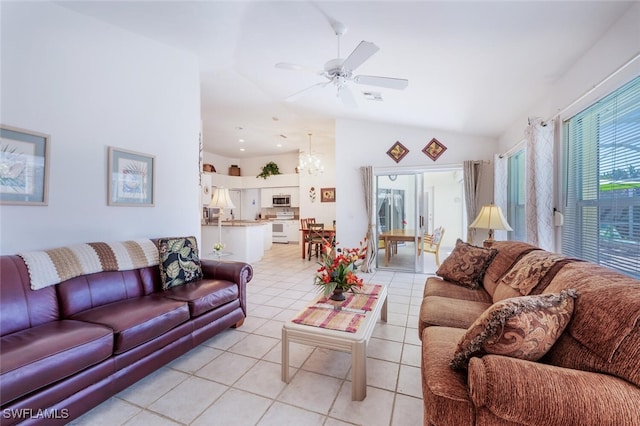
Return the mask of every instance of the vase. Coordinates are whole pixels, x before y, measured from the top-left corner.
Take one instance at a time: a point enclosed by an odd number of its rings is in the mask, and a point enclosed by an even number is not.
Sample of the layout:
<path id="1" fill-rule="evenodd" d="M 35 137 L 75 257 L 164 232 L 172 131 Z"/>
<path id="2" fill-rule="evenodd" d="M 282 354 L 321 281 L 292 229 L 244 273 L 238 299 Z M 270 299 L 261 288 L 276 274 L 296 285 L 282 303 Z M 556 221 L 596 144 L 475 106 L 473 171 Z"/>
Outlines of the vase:
<path id="1" fill-rule="evenodd" d="M 346 298 L 344 294 L 344 290 L 341 288 L 335 288 L 331 296 L 330 297 L 331 300 L 338 301 L 344 301 Z"/>

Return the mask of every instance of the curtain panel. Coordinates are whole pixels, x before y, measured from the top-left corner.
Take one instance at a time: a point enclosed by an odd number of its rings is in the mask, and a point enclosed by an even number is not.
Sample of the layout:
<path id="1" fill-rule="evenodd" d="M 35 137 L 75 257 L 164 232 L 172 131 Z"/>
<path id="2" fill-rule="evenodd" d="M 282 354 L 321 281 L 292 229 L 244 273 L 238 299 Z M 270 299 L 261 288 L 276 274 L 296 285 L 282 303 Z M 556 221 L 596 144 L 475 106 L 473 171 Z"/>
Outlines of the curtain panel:
<path id="1" fill-rule="evenodd" d="M 499 207 L 500 207 L 503 212 L 508 212 L 508 162 L 509 160 L 507 156 L 499 155 L 494 155 L 494 204 Z M 496 230 L 494 236 L 495 240 L 508 240 L 508 232 L 503 230 Z"/>
<path id="2" fill-rule="evenodd" d="M 475 161 L 468 160 L 463 162 L 463 178 L 465 201 L 467 220 L 467 224 L 471 224 L 475 219 L 478 213 L 477 207 L 478 193 L 478 186 L 480 181 L 482 169 L 481 164 Z M 467 242 L 472 244 L 475 234 L 475 229 L 467 227 Z"/>
<path id="3" fill-rule="evenodd" d="M 526 214 L 526 241 L 550 252 L 554 250 L 553 202 L 553 175 L 554 127 L 552 123 L 545 123 L 539 118 L 532 118 L 525 131 L 526 149 Z"/>
<path id="4" fill-rule="evenodd" d="M 368 221 L 367 225 L 366 240 L 367 249 L 366 250 L 365 258 L 360 268 L 364 272 L 366 273 L 375 271 L 375 261 L 377 253 L 377 243 L 374 230 L 375 228 L 374 195 L 374 185 L 373 166 L 365 166 L 360 168 L 366 209 Z"/>

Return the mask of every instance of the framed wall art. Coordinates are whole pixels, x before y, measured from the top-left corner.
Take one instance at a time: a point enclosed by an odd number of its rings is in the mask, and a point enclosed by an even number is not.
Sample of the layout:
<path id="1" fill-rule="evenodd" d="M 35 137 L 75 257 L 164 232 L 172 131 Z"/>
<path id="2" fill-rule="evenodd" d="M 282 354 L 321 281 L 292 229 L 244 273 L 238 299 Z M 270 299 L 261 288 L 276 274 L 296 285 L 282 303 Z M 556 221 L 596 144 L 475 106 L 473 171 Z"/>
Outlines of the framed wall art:
<path id="1" fill-rule="evenodd" d="M 409 152 L 409 150 L 402 144 L 398 141 L 397 140 L 387 152 L 388 155 L 397 163 L 399 163 Z"/>
<path id="2" fill-rule="evenodd" d="M 0 204 L 29 205 L 47 205 L 50 139 L 49 135 L 3 125 L 0 125 Z"/>
<path id="3" fill-rule="evenodd" d="M 108 160 L 108 205 L 117 206 L 154 206 L 155 177 L 155 157 L 147 154 L 140 153 L 109 147 Z"/>
<path id="4" fill-rule="evenodd" d="M 440 142 L 435 138 L 434 138 L 423 148 L 422 152 L 434 161 L 436 161 L 444 152 L 447 148 Z"/>
<path id="5" fill-rule="evenodd" d="M 335 202 L 336 198 L 335 192 L 335 188 L 321 188 L 321 202 Z"/>

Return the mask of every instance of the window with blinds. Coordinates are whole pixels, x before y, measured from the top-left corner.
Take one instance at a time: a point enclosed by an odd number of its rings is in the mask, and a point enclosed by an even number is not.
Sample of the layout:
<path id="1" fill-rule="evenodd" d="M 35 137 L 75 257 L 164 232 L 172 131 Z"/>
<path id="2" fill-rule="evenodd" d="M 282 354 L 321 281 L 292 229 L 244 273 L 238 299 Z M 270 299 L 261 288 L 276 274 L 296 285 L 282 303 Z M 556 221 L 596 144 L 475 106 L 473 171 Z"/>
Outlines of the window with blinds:
<path id="1" fill-rule="evenodd" d="M 507 220 L 513 230 L 508 232 L 508 240 L 526 241 L 525 203 L 526 199 L 525 184 L 525 160 L 526 156 L 524 148 L 512 155 L 508 158 L 507 209 Z"/>
<path id="2" fill-rule="evenodd" d="M 565 164 L 564 177 L 565 219 L 562 231 L 562 249 L 563 253 L 603 265 L 640 279 L 640 76 L 564 123 L 564 136 Z"/>

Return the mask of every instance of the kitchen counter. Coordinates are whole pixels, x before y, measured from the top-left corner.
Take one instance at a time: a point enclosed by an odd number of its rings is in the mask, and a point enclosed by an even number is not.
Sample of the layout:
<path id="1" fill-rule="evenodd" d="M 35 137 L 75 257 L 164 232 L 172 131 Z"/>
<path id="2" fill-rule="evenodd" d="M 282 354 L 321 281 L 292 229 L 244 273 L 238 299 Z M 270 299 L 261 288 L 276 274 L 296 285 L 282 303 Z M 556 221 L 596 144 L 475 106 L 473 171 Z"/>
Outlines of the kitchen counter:
<path id="1" fill-rule="evenodd" d="M 272 221 L 266 220 L 257 221 L 253 220 L 236 220 L 234 221 L 223 221 L 221 224 L 221 242 L 224 244 L 225 260 L 235 260 L 250 263 L 258 261 L 263 257 L 264 251 L 270 249 L 272 244 Z M 203 224 L 201 227 L 201 257 L 207 259 L 217 259 L 217 255 L 214 253 L 213 245 L 220 242 L 220 236 L 217 224 Z"/>
<path id="2" fill-rule="evenodd" d="M 274 221 L 266 219 L 260 220 L 245 220 L 223 221 L 221 222 L 222 227 L 235 226 L 239 227 L 254 226 L 261 226 L 266 224 L 270 224 Z M 202 224 L 203 227 L 218 227 L 217 223 L 210 223 L 208 224 Z"/>

